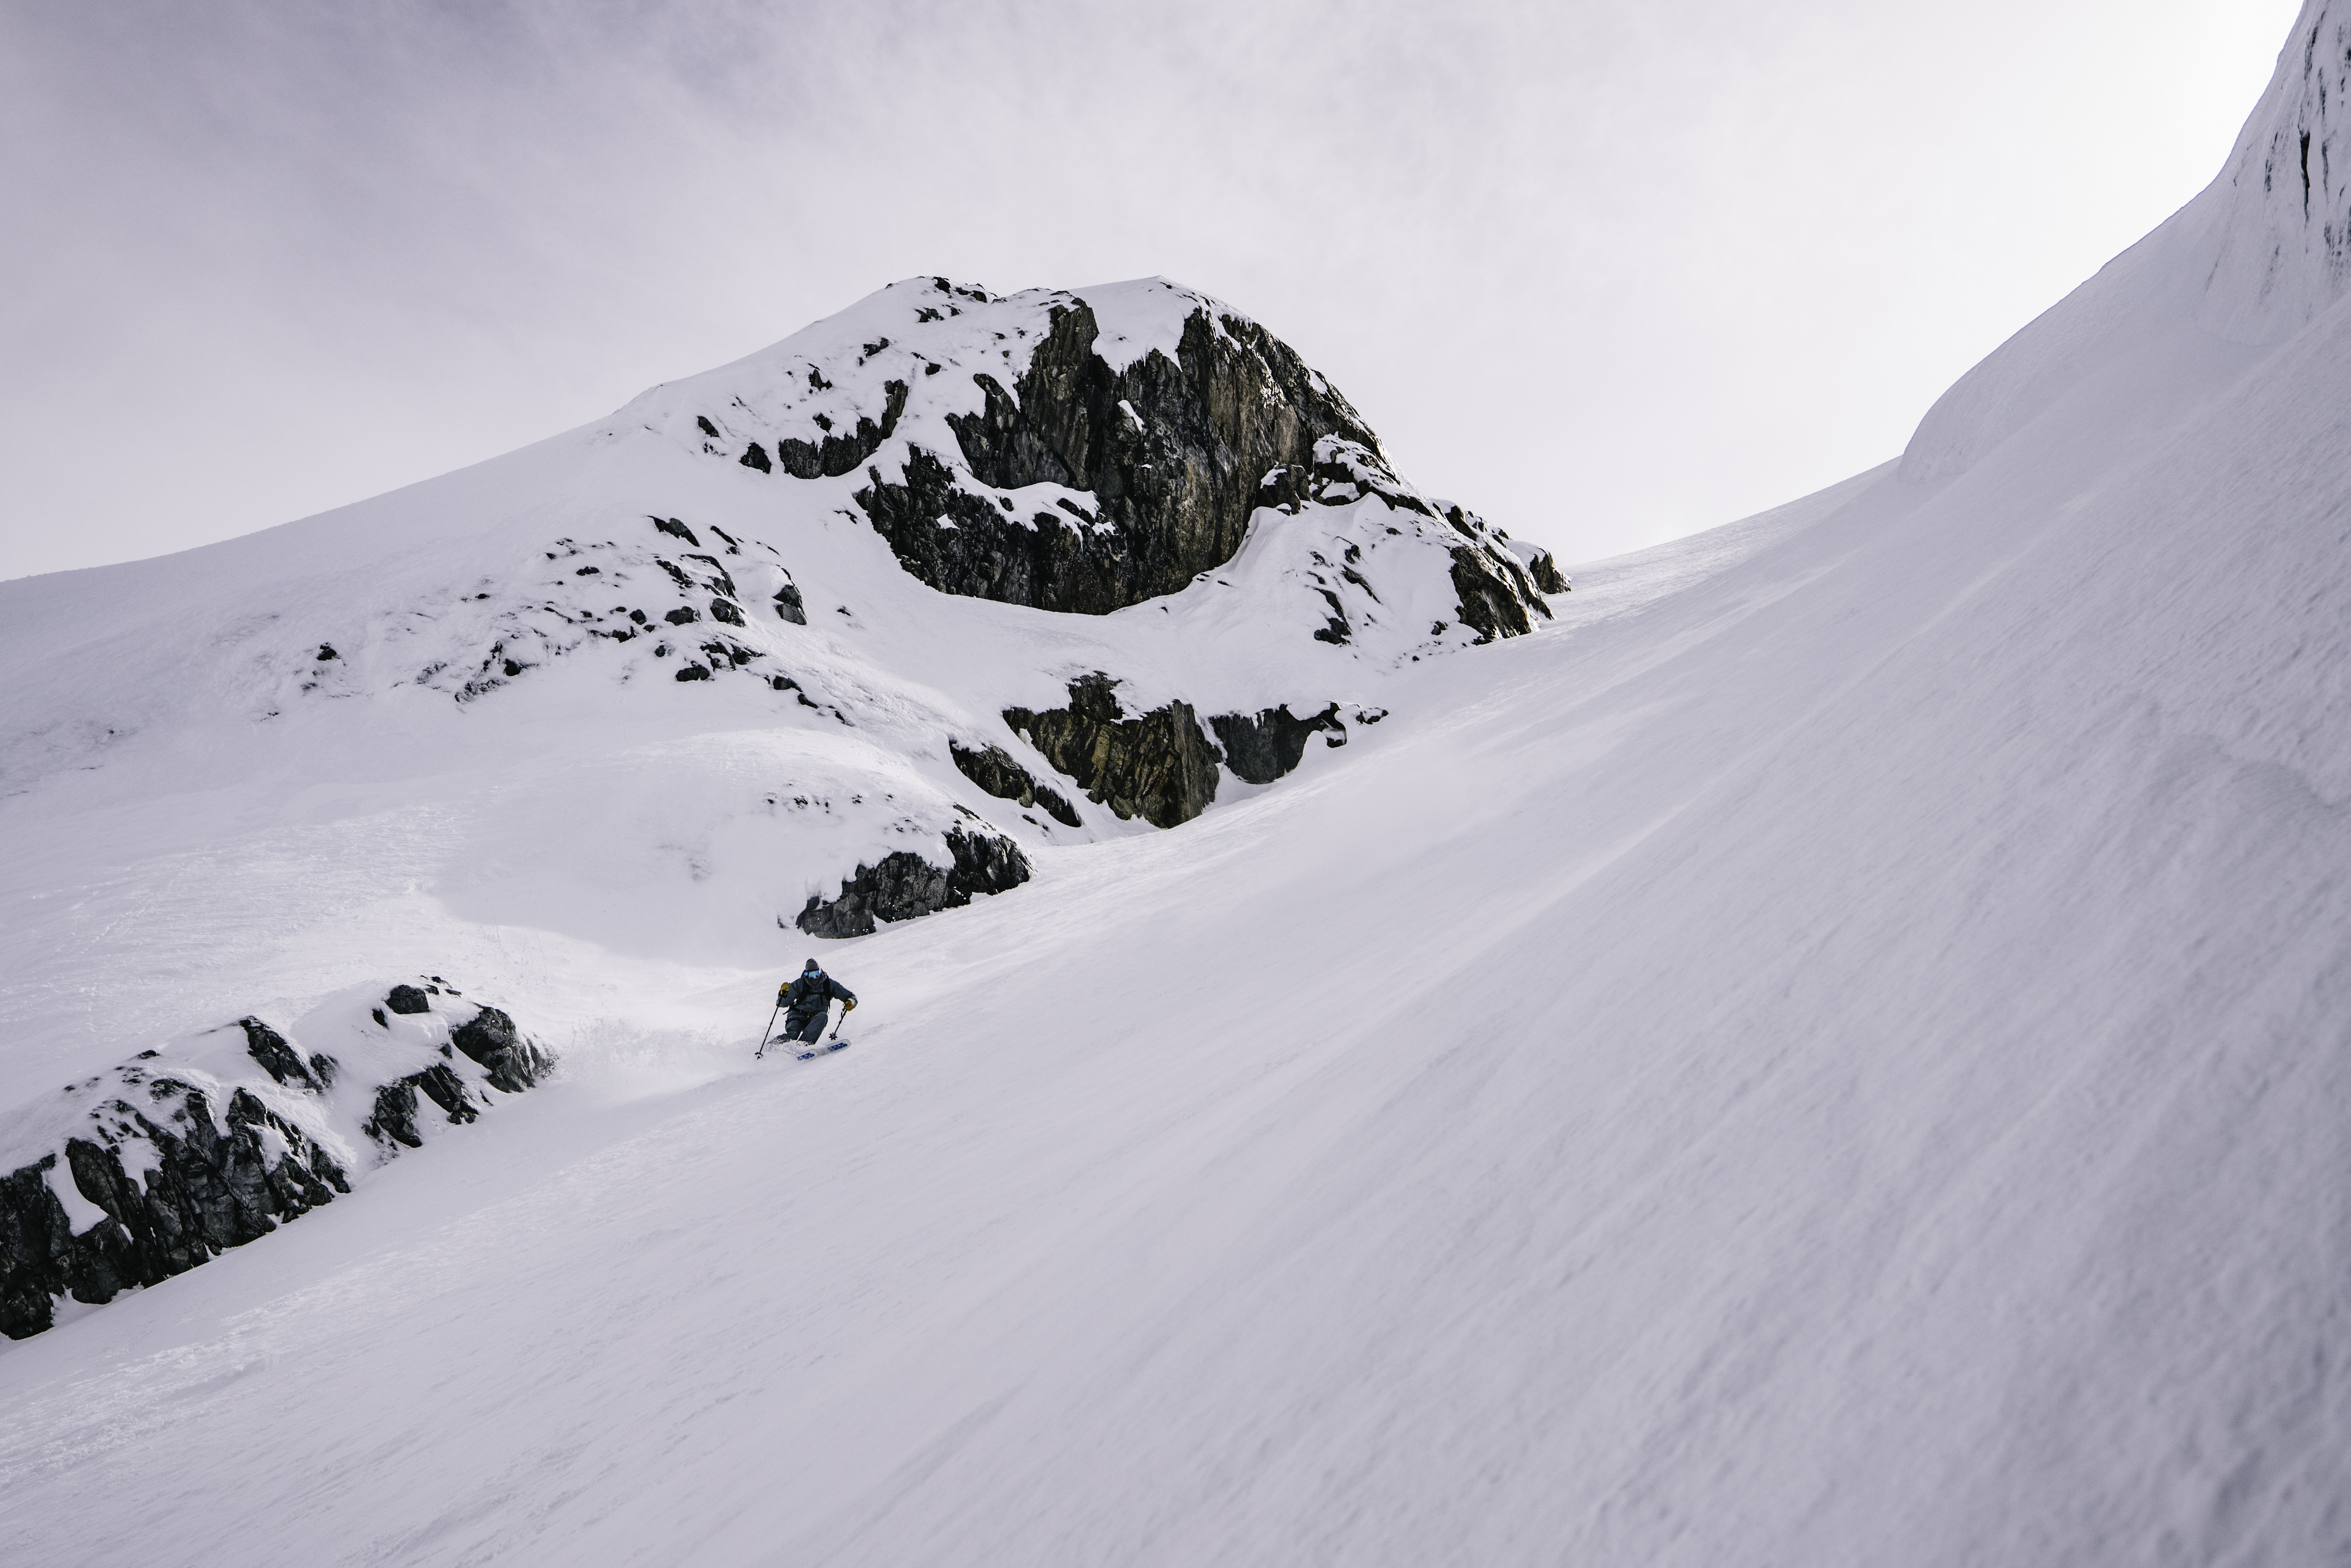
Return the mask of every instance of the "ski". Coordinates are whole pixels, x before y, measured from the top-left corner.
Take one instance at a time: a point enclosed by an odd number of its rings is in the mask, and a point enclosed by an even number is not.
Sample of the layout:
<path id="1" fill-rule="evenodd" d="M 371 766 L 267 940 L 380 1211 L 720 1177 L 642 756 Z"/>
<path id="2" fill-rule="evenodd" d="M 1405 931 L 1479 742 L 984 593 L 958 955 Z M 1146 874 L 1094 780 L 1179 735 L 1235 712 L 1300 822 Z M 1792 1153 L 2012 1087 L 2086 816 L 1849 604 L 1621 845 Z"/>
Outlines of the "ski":
<path id="1" fill-rule="evenodd" d="M 812 1060 L 819 1056 L 846 1049 L 852 1041 L 845 1040 L 830 1041 L 815 1049 L 799 1053 L 797 1059 L 803 1061 Z"/>

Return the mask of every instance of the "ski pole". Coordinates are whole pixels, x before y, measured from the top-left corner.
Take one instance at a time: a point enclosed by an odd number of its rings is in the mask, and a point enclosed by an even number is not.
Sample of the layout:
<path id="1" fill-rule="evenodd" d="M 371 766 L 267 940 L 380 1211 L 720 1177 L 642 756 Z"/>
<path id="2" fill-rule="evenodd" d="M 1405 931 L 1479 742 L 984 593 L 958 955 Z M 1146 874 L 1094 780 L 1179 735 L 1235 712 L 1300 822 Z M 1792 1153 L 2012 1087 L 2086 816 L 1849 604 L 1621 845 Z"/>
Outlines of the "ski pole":
<path id="1" fill-rule="evenodd" d="M 768 1042 L 776 1015 L 780 1010 L 781 999 L 780 996 L 770 1016 L 768 1025 L 763 1028 L 761 1046 L 755 1051 L 755 1060 L 763 1059 L 765 1045 Z"/>
<path id="2" fill-rule="evenodd" d="M 837 1040 L 840 1029 L 845 1023 L 848 1008 L 844 1006 L 840 1016 L 839 1021 L 835 1022 L 829 1036 L 829 1040 Z"/>

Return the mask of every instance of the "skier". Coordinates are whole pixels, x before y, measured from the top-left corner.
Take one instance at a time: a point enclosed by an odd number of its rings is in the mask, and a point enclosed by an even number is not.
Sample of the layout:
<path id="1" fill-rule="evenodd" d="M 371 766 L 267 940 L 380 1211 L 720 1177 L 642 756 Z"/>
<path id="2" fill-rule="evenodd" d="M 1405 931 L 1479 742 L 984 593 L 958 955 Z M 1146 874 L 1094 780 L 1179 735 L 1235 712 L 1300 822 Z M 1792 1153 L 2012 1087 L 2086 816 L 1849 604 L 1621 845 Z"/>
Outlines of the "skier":
<path id="1" fill-rule="evenodd" d="M 843 1001 L 843 1017 L 858 1004 L 854 993 L 824 972 L 816 957 L 810 956 L 799 978 L 779 988 L 778 1004 L 785 1009 L 785 1026 L 777 1041 L 791 1041 L 813 1049 L 822 1032 L 832 998 Z"/>

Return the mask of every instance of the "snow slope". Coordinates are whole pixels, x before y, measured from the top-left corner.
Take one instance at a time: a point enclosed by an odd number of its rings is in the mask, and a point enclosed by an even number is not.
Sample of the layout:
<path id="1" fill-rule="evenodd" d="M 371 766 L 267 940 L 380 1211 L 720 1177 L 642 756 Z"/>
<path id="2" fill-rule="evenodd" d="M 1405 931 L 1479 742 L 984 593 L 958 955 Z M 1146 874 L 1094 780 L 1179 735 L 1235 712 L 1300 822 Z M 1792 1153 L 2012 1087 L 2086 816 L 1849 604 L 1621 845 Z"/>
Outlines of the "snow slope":
<path id="1" fill-rule="evenodd" d="M 275 750 L 266 725 L 158 751 L 188 785 L 166 811 L 113 767 L 11 802 L 16 907 L 57 912 L 47 936 L 11 937 L 10 1048 L 86 1054 L 256 984 L 289 995 L 452 953 L 562 1051 L 561 1077 L 259 1244 L 0 1352 L 0 1546 L 14 1562 L 2335 1563 L 2351 1558 L 2351 314 L 2337 301 L 2255 343 L 2189 315 L 2115 358 L 2038 377 L 2021 350 L 1975 373 L 1985 425 L 1937 410 L 1959 465 L 1886 466 L 1748 524 L 1583 571 L 1555 630 L 1356 676 L 1393 717 L 1175 831 L 1033 842 L 1032 883 L 825 952 L 862 997 L 856 1049 L 807 1066 L 747 1061 L 786 943 L 704 802 L 706 877 L 593 862 L 612 821 L 664 821 L 666 780 L 803 767 L 747 680 L 688 721 L 631 707 L 632 687 L 559 686 L 492 752 L 436 750 L 383 699 Z M 1151 605 L 1086 622 L 942 601 L 935 665 L 1017 627 L 1029 668 L 1083 664 Z M 1277 695 L 1220 641 L 1181 638 L 1135 669 L 1228 681 L 1237 703 Z M 2075 298 L 2017 342 L 2090 344 Z M 911 675 L 871 706 L 959 700 Z M 150 563 L 76 602 L 135 599 Z"/>

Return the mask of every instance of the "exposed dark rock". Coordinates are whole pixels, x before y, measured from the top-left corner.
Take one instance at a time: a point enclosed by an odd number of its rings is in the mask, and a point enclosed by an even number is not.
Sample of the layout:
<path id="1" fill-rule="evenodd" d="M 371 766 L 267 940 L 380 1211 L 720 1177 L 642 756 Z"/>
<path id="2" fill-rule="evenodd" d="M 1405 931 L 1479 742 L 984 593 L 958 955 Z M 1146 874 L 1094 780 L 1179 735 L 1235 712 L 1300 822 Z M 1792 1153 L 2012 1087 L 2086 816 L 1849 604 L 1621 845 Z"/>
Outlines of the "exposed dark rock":
<path id="1" fill-rule="evenodd" d="M 278 1083 L 315 1091 L 326 1086 L 280 1033 L 256 1018 L 248 1017 L 238 1021 L 247 1039 L 248 1054 Z"/>
<path id="2" fill-rule="evenodd" d="M 782 620 L 797 624 L 807 625 L 804 601 L 800 591 L 795 585 L 788 583 L 777 591 L 774 601 L 778 614 Z"/>
<path id="3" fill-rule="evenodd" d="M 328 643 L 320 643 L 316 658 L 319 662 L 334 661 L 340 658 L 340 654 L 332 645 Z"/>
<path id="4" fill-rule="evenodd" d="M 653 517 L 653 522 L 658 531 L 674 536 L 699 549 L 699 540 L 691 529 L 679 519 Z"/>
<path id="5" fill-rule="evenodd" d="M 695 622 L 699 619 L 698 612 L 689 606 L 680 606 L 666 612 L 664 617 L 664 621 L 673 625 L 680 625 Z"/>
<path id="6" fill-rule="evenodd" d="M 733 579 L 722 563 L 715 557 L 705 554 L 688 554 L 684 559 L 700 563 L 708 570 L 707 586 L 716 592 L 730 599 L 738 597 Z"/>
<path id="7" fill-rule="evenodd" d="M 975 894 L 1002 893 L 1029 879 L 1030 866 L 1017 844 L 1000 835 L 968 832 L 958 827 L 945 836 L 954 864 L 941 869 L 909 851 L 893 852 L 877 865 L 860 865 L 835 899 L 828 902 L 812 895 L 795 921 L 799 930 L 819 937 L 840 939 L 872 934 L 878 922 L 911 919 L 942 909 L 967 905 Z"/>
<path id="8" fill-rule="evenodd" d="M 1331 613 L 1324 626 L 1311 632 L 1315 640 L 1343 646 L 1352 639 L 1353 628 L 1345 614 L 1344 606 L 1335 592 L 1327 587 L 1315 590 L 1330 607 Z"/>
<path id="9" fill-rule="evenodd" d="M 1401 509 L 1434 518 L 1437 515 L 1429 504 L 1400 482 L 1377 448 L 1345 435 L 1317 444 L 1308 479 L 1313 499 L 1323 505 L 1343 505 L 1367 496 L 1381 500 L 1391 512 Z M 1456 507 L 1449 517 L 1457 530 L 1476 538 L 1462 510 Z"/>
<path id="10" fill-rule="evenodd" d="M 703 434 L 711 438 L 717 438 L 721 433 L 705 416 L 696 415 L 696 423 Z"/>
<path id="11" fill-rule="evenodd" d="M 1529 573 L 1539 591 L 1544 594 L 1572 592 L 1572 584 L 1561 571 L 1552 553 L 1547 550 L 1539 549 L 1534 551 L 1528 564 Z"/>
<path id="12" fill-rule="evenodd" d="M 1079 528 L 1050 513 L 1019 521 L 961 486 L 933 454 L 916 452 L 900 481 L 885 482 L 875 469 L 857 498 L 909 572 L 941 591 L 1059 611 L 1102 613 L 1184 587 L 1196 574 L 1228 561 L 1238 549 L 1270 470 L 1311 462 L 1318 438 L 1339 434 L 1375 452 L 1378 442 L 1349 404 L 1278 339 L 1236 316 L 1213 324 L 1204 307 L 1187 319 L 1174 361 L 1156 350 L 1117 373 L 1092 351 L 1098 329 L 1092 311 L 1081 302 L 1058 308 L 1011 393 L 987 374 L 975 376 L 986 400 L 979 414 L 949 416 L 966 460 L 980 482 L 1004 490 L 1048 481 L 1093 494 L 1102 528 Z"/>
<path id="13" fill-rule="evenodd" d="M 1464 544 L 1451 549 L 1451 579 L 1458 596 L 1460 621 L 1479 631 L 1481 643 L 1500 636 L 1525 634 L 1532 630 L 1523 601 L 1504 576 L 1504 564 L 1490 553 Z M 1516 562 L 1509 562 L 1506 569 L 1517 571 Z"/>
<path id="14" fill-rule="evenodd" d="M 457 1075 L 446 1065 L 436 1065 L 379 1088 L 371 1116 L 361 1127 L 368 1136 L 413 1148 L 421 1147 L 423 1141 L 415 1122 L 420 1090 L 439 1107 L 453 1125 L 476 1121 L 479 1113 Z"/>
<path id="15" fill-rule="evenodd" d="M 1270 784 L 1296 768 L 1311 737 L 1318 732 L 1326 732 L 1326 745 L 1344 745 L 1347 731 L 1338 717 L 1338 706 L 1335 702 L 1321 713 L 1302 720 L 1292 716 L 1286 705 L 1250 715 L 1236 714 L 1215 716 L 1208 720 L 1223 749 L 1225 764 L 1236 776 L 1251 784 Z"/>
<path id="16" fill-rule="evenodd" d="M 1199 815 L 1216 797 L 1219 753 L 1202 731 L 1191 705 L 1178 701 L 1133 719 L 1125 718 L 1113 687 L 1118 683 L 1098 671 L 1070 683 L 1071 706 L 1040 713 L 1013 707 L 1003 712 L 1007 726 L 1024 736 L 1059 770 L 1074 779 L 1095 802 L 1108 805 L 1122 821 L 1138 815 L 1157 827 L 1171 828 Z"/>
<path id="17" fill-rule="evenodd" d="M 99 1304 L 125 1289 L 159 1283 L 350 1190 L 347 1174 L 331 1155 L 250 1088 L 231 1085 L 217 1119 L 207 1092 L 156 1071 L 152 1050 L 114 1068 L 109 1090 L 90 1080 L 86 1136 L 69 1136 L 42 1157 L 0 1177 L 0 1332 L 19 1339 L 50 1327 L 57 1295 Z M 371 1111 L 361 1131 L 387 1145 L 419 1146 L 419 1094 L 452 1123 L 472 1122 L 490 1102 L 487 1092 L 450 1064 L 436 1063 L 359 1093 Z M 474 1015 L 452 1032 L 452 1045 L 484 1069 L 489 1084 L 509 1092 L 527 1089 L 547 1071 L 552 1061 L 498 1009 L 476 1006 Z M 238 1019 L 248 1054 L 276 1084 L 326 1099 L 340 1071 L 324 1053 L 303 1054 L 284 1034 L 256 1018 Z M 48 1183 L 62 1180 L 109 1217 L 75 1236 L 67 1208 Z M 435 978 L 434 985 L 394 987 L 387 1005 L 411 1015 L 430 1012 L 429 995 L 457 993 Z M 124 1148 L 139 1151 L 128 1168 L 145 1170 L 143 1183 L 127 1174 Z"/>
<path id="18" fill-rule="evenodd" d="M 705 681 L 711 679 L 711 669 L 698 664 L 688 664 L 675 672 L 674 679 L 680 682 Z"/>
<path id="19" fill-rule="evenodd" d="M 1018 801 L 1023 807 L 1040 808 L 1069 827 L 1081 826 L 1078 813 L 1061 795 L 1038 783 L 1026 768 L 1000 747 L 989 745 L 973 751 L 950 739 L 949 748 L 952 760 L 963 774 L 993 797 Z"/>
<path id="20" fill-rule="evenodd" d="M 794 438 L 781 438 L 777 441 L 778 462 L 788 473 L 803 479 L 846 475 L 866 462 L 894 432 L 910 392 L 907 383 L 894 380 L 885 383 L 885 408 L 878 426 L 869 416 L 861 415 L 853 431 L 841 434 L 826 434 L 820 444 Z M 820 426 L 830 432 L 831 422 L 820 416 Z"/>
<path id="21" fill-rule="evenodd" d="M 739 626 L 747 624 L 739 608 L 729 600 L 722 598 L 713 601 L 710 613 L 715 621 Z"/>
<path id="22" fill-rule="evenodd" d="M 230 1095 L 221 1133 L 204 1093 L 168 1079 L 152 1085 L 151 1108 L 160 1120 L 120 1099 L 107 1107 L 152 1142 L 159 1163 L 141 1186 L 127 1175 L 115 1147 L 78 1137 L 67 1140 L 63 1176 L 110 1217 L 78 1236 L 44 1176 L 59 1165 L 55 1152 L 0 1179 L 0 1333 L 21 1339 L 51 1326 L 56 1295 L 101 1304 L 126 1288 L 154 1283 L 206 1261 L 218 1251 L 256 1239 L 349 1188 L 345 1174 L 331 1157 L 242 1088 Z"/>
<path id="23" fill-rule="evenodd" d="M 487 1071 L 492 1084 L 509 1092 L 519 1092 L 532 1086 L 551 1064 L 551 1059 L 517 1030 L 511 1017 L 500 1009 L 484 1006 L 474 1019 L 452 1031 L 452 1044 Z"/>
<path id="24" fill-rule="evenodd" d="M 754 442 L 749 444 L 739 460 L 742 465 L 753 468 L 762 473 L 770 473 L 771 465 L 767 454 L 759 443 Z"/>

